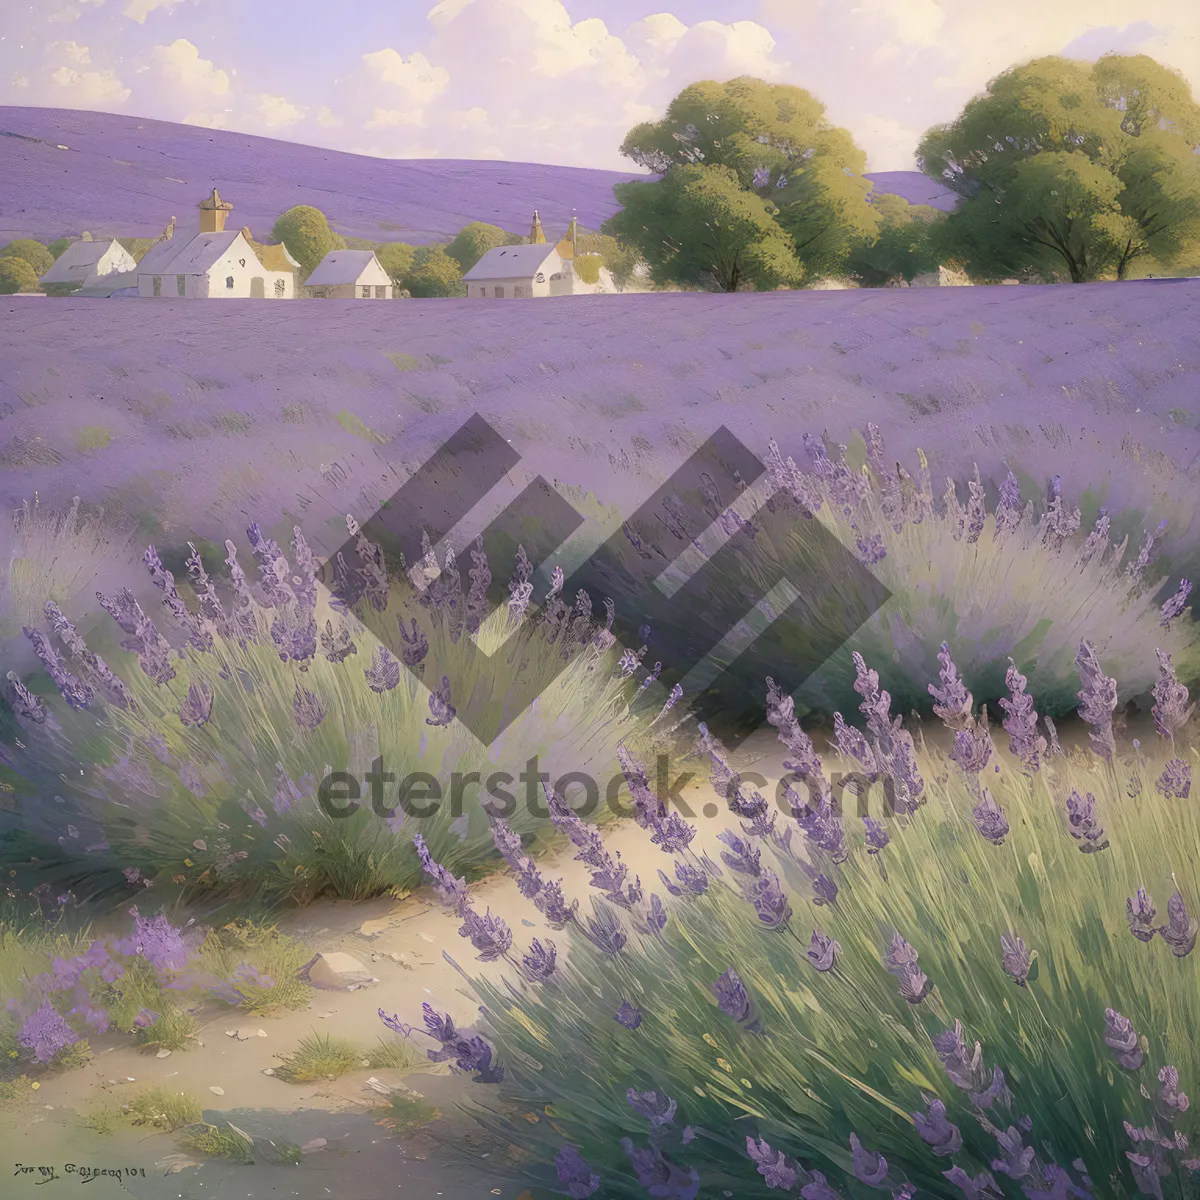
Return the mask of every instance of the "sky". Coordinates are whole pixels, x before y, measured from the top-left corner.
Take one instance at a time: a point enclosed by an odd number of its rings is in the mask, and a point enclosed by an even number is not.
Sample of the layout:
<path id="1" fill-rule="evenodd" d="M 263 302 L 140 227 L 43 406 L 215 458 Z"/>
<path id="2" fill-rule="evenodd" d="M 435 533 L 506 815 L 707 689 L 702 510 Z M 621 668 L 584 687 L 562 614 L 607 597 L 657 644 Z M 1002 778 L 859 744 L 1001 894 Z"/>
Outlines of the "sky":
<path id="1" fill-rule="evenodd" d="M 825 102 L 830 120 L 851 130 L 875 171 L 915 169 L 914 148 L 927 127 L 953 119 L 966 101 L 1009 65 L 1048 53 L 1090 59 L 1110 51 L 1146 53 L 1182 71 L 1200 97 L 1200 2 L 1188 0 L 697 0 L 622 0 L 78 0 L 0 0 L 0 104 L 93 109 L 233 130 L 383 157 L 489 158 L 630 170 L 618 147 L 632 125 L 660 116 L 671 98 L 690 82 L 748 75 L 804 87 Z"/>

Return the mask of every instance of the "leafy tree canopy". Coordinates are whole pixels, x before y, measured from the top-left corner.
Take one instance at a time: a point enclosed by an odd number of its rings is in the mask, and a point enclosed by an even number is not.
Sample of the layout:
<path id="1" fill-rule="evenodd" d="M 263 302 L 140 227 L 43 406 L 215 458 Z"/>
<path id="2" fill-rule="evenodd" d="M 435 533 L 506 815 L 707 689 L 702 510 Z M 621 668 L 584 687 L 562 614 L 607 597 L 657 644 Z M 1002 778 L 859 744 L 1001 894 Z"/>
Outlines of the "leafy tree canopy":
<path id="1" fill-rule="evenodd" d="M 523 240 L 520 235 L 511 234 L 499 227 L 494 225 L 476 221 L 466 225 L 446 248 L 446 253 L 458 263 L 463 274 L 470 271 L 487 252 L 496 247 L 520 244 Z"/>
<path id="2" fill-rule="evenodd" d="M 416 247 L 402 242 L 380 243 L 374 250 L 380 263 L 395 283 L 402 284 L 411 269 Z"/>
<path id="3" fill-rule="evenodd" d="M 917 151 L 922 170 L 965 198 L 946 230 L 972 272 L 991 279 L 1024 268 L 1048 277 L 1059 272 L 1077 282 L 1113 275 L 1123 279 L 1137 259 L 1151 257 L 1167 265 L 1194 250 L 1200 231 L 1200 111 L 1183 77 L 1146 56 L 1107 55 L 1094 64 L 1049 56 L 1005 71 L 950 124 L 929 130 Z"/>
<path id="4" fill-rule="evenodd" d="M 0 248 L 0 257 L 15 256 L 28 262 L 38 278 L 44 274 L 53 266 L 55 255 L 43 244 L 33 239 L 17 239 Z"/>
<path id="5" fill-rule="evenodd" d="M 16 255 L 0 256 L 0 295 L 10 295 L 20 292 L 37 292 L 39 288 L 38 276 L 33 266 L 25 259 Z"/>
<path id="6" fill-rule="evenodd" d="M 917 275 L 935 270 L 941 260 L 941 234 L 946 215 L 929 206 L 911 204 L 899 196 L 883 193 L 871 197 L 871 206 L 879 219 L 877 229 L 852 244 L 846 263 L 848 271 L 867 286 L 878 287 L 898 278 L 910 282 Z"/>
<path id="7" fill-rule="evenodd" d="M 330 228 L 324 213 L 314 207 L 301 205 L 291 208 L 279 217 L 273 228 L 272 235 L 277 242 L 282 242 L 290 253 L 300 264 L 306 276 L 312 272 L 330 250 L 346 248 L 344 240 Z"/>
<path id="8" fill-rule="evenodd" d="M 62 255 L 71 243 L 70 239 L 65 237 L 60 237 L 50 242 L 47 247 L 53 256 L 55 260 Z"/>
<path id="9" fill-rule="evenodd" d="M 774 218 L 778 210 L 755 194 L 744 189 L 735 170 L 725 165 L 672 166 L 662 181 L 618 183 L 615 194 L 623 209 L 606 222 L 603 231 L 641 250 L 656 282 L 731 292 L 749 287 L 765 290 L 798 283 L 804 271 L 791 242 Z"/>
<path id="10" fill-rule="evenodd" d="M 405 280 L 405 285 L 413 297 L 424 298 L 462 296 L 466 294 L 466 288 L 462 281 L 462 270 L 458 262 L 448 255 L 445 245 L 420 246 L 414 251 L 413 261 Z"/>

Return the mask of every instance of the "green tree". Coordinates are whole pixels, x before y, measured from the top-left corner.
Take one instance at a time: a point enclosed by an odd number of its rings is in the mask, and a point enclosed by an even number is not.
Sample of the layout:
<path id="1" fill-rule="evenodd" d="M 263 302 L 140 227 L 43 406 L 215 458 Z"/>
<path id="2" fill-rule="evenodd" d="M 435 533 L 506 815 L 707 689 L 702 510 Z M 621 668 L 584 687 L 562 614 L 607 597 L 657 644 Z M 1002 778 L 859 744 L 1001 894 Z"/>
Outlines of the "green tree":
<path id="1" fill-rule="evenodd" d="M 624 140 L 621 152 L 646 169 L 665 176 L 683 168 L 727 168 L 740 189 L 763 203 L 774 221 L 792 242 L 794 256 L 810 275 L 836 274 L 844 268 L 853 246 L 876 231 L 878 219 L 867 199 L 871 185 L 863 176 L 867 158 L 847 131 L 831 124 L 820 101 L 801 88 L 741 76 L 727 83 L 701 82 L 684 89 L 670 104 L 663 119 L 636 126 Z M 639 241 L 635 247 L 651 263 L 650 248 Z"/>
<path id="2" fill-rule="evenodd" d="M 497 226 L 481 222 L 471 222 L 462 229 L 446 248 L 446 253 L 459 264 L 463 274 L 469 272 L 487 252 L 496 247 L 520 244 L 524 239 L 518 235 L 511 234 Z"/>
<path id="3" fill-rule="evenodd" d="M 311 273 L 330 250 L 345 248 L 345 242 L 340 236 L 331 230 L 326 217 L 319 209 L 304 205 L 291 208 L 277 219 L 273 228 L 272 235 L 275 240 L 284 244 L 289 252 L 300 264 L 305 276 Z"/>
<path id="4" fill-rule="evenodd" d="M 54 265 L 55 257 L 45 245 L 33 239 L 17 239 L 0 248 L 0 257 L 16 256 L 29 263 L 38 278 L 45 273 Z"/>
<path id="5" fill-rule="evenodd" d="M 412 266 L 416 247 L 402 242 L 380 243 L 374 250 L 381 264 L 396 284 L 402 286 Z"/>
<path id="6" fill-rule="evenodd" d="M 415 250 L 412 265 L 405 279 L 405 286 L 413 297 L 429 298 L 465 296 L 466 288 L 462 281 L 462 270 L 458 262 L 449 256 L 444 245 L 420 246 Z"/>
<path id="7" fill-rule="evenodd" d="M 614 235 L 577 228 L 577 254 L 589 257 L 598 256 L 602 267 L 609 271 L 618 287 L 624 288 L 630 281 L 641 257 L 635 248 L 622 244 Z"/>
<path id="8" fill-rule="evenodd" d="M 623 182 L 614 189 L 622 210 L 607 221 L 603 231 L 640 250 L 656 282 L 732 292 L 748 287 L 764 290 L 799 283 L 804 271 L 790 241 L 775 219 L 778 210 L 760 197 L 742 188 L 736 172 L 726 165 L 672 166 L 660 182 Z"/>
<path id="9" fill-rule="evenodd" d="M 972 272 L 989 279 L 1026 270 L 1047 278 L 1063 274 L 1074 283 L 1106 277 L 1126 278 L 1138 260 L 1151 259 L 1168 266 L 1193 255 L 1200 238 L 1200 158 L 1192 150 L 1200 140 L 1200 110 L 1182 76 L 1145 56 L 1107 55 L 1094 64 L 1049 56 L 1005 71 L 950 124 L 929 130 L 917 151 L 922 169 L 965 198 L 946 226 L 948 243 Z"/>
<path id="10" fill-rule="evenodd" d="M 0 294 L 11 295 L 20 292 L 39 292 L 38 276 L 32 265 L 25 259 L 16 255 L 0 256 Z"/>
<path id="11" fill-rule="evenodd" d="M 51 241 L 47 247 L 56 261 L 71 244 L 71 239 L 64 237 L 60 237 Z"/>
<path id="12" fill-rule="evenodd" d="M 846 264 L 848 271 L 867 287 L 880 287 L 897 278 L 910 282 L 916 276 L 936 269 L 941 257 L 940 232 L 946 216 L 930 206 L 910 204 L 901 197 L 890 194 L 879 194 L 872 197 L 872 206 L 880 222 L 875 231 L 857 241 L 852 247 Z"/>

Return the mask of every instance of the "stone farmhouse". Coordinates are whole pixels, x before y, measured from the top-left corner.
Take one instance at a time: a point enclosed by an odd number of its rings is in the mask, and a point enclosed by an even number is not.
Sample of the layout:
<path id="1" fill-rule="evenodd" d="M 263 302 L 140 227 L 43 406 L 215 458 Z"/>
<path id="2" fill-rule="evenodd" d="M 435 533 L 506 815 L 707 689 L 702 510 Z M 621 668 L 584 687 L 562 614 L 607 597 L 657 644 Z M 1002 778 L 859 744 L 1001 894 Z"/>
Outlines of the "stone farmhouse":
<path id="1" fill-rule="evenodd" d="M 72 243 L 39 280 L 44 285 L 84 285 L 92 278 L 110 277 L 136 269 L 137 264 L 132 255 L 114 239 L 94 240 L 88 239 Z"/>
<path id="2" fill-rule="evenodd" d="M 328 252 L 305 282 L 304 290 L 306 295 L 317 298 L 350 299 L 391 299 L 394 295 L 394 286 L 391 278 L 381 264 L 374 251 L 341 249 Z"/>

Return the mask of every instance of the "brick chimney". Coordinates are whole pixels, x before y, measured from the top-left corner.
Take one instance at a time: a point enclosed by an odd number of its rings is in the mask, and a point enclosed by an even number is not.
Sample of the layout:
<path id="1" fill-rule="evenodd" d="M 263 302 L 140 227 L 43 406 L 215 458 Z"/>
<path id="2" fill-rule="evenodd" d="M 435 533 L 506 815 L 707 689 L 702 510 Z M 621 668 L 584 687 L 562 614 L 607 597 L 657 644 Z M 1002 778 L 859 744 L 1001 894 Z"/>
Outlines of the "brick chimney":
<path id="1" fill-rule="evenodd" d="M 228 214 L 234 208 L 230 202 L 221 199 L 215 186 L 211 195 L 200 203 L 200 224 L 199 228 L 201 233 L 223 232 Z"/>

